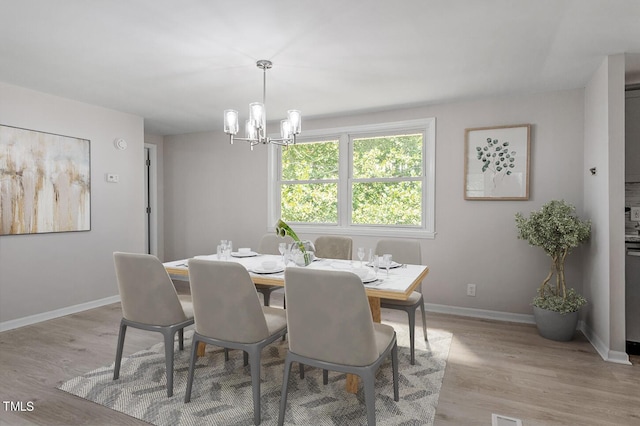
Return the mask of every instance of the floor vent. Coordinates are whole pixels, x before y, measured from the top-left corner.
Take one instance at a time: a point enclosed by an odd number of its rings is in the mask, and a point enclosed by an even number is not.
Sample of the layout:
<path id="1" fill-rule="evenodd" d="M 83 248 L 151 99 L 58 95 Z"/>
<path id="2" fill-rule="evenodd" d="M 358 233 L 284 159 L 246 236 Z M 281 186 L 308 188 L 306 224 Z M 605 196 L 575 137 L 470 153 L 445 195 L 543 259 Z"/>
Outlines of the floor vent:
<path id="1" fill-rule="evenodd" d="M 496 414 L 492 414 L 492 426 L 522 426 L 522 421 L 519 419 L 509 417 L 502 415 Z"/>

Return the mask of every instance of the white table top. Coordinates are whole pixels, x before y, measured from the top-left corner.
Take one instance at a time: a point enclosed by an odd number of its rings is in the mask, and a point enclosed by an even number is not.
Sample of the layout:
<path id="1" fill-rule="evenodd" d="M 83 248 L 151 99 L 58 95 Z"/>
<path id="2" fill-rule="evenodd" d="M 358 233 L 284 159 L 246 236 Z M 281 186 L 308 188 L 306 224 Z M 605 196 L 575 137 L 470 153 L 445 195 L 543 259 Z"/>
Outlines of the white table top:
<path id="1" fill-rule="evenodd" d="M 377 275 L 378 280 L 364 285 L 368 296 L 398 299 L 402 300 L 407 298 L 411 293 L 422 281 L 429 271 L 428 265 L 403 265 L 399 267 L 390 269 L 388 276 L 386 270 L 380 269 Z M 246 267 L 250 274 L 255 284 L 284 285 L 284 272 L 265 274 L 251 272 L 255 269 L 261 269 L 261 264 L 266 260 L 275 260 L 282 267 L 282 257 L 278 255 L 265 255 L 260 254 L 250 257 L 230 257 L 228 261 L 239 263 Z M 354 260 L 320 259 L 311 263 L 307 268 L 339 271 L 349 271 L 360 267 L 360 261 Z M 165 268 L 173 278 L 188 277 L 187 259 L 183 259 L 164 263 Z M 221 260 L 215 255 L 195 256 L 197 258 L 215 261 Z M 287 267 L 297 267 L 291 261 Z"/>

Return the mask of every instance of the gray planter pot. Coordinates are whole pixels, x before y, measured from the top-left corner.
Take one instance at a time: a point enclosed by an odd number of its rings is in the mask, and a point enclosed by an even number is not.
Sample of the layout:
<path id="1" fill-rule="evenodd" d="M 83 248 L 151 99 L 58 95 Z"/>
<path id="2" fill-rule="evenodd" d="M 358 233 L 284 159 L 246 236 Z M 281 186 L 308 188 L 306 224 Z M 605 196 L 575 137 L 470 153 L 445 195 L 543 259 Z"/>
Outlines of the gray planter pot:
<path id="1" fill-rule="evenodd" d="M 533 306 L 534 316 L 539 333 L 541 336 L 551 340 L 560 341 L 569 341 L 573 339 L 577 326 L 579 316 L 579 312 L 575 312 L 564 314 L 540 308 L 536 306 Z"/>

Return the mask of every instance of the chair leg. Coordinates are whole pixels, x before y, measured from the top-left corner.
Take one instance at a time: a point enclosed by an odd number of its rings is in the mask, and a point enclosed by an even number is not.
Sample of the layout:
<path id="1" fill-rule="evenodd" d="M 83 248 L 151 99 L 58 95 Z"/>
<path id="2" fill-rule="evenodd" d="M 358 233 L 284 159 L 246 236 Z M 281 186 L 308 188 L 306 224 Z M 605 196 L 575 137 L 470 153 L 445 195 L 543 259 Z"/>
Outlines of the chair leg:
<path id="1" fill-rule="evenodd" d="M 253 397 L 254 419 L 254 424 L 259 425 L 261 421 L 260 400 L 260 390 L 261 376 L 260 372 L 261 352 L 260 348 L 255 347 L 251 349 L 251 353 L 249 357 L 250 363 L 250 369 L 252 384 Z"/>
<path id="2" fill-rule="evenodd" d="M 173 395 L 173 377 L 174 353 L 174 349 L 175 331 L 171 332 L 167 330 L 162 332 L 164 337 L 165 355 L 166 372 L 167 384 L 167 396 L 170 397 Z"/>
<path id="3" fill-rule="evenodd" d="M 413 365 L 415 364 L 415 308 L 407 310 L 409 327 L 410 341 L 410 364 Z"/>
<path id="4" fill-rule="evenodd" d="M 119 379 L 119 374 L 120 370 L 124 343 L 127 326 L 124 322 L 121 321 L 119 332 L 117 347 L 116 360 L 115 358 L 114 373 L 113 380 Z"/>
<path id="5" fill-rule="evenodd" d="M 278 425 L 281 426 L 284 424 L 284 419 L 286 407 L 288 386 L 289 377 L 292 363 L 289 359 L 289 357 L 285 358 L 285 363 L 283 377 L 283 381 L 281 393 L 281 397 L 279 413 L 278 420 Z"/>
<path id="6" fill-rule="evenodd" d="M 397 342 L 395 342 L 391 352 L 392 362 L 393 385 L 394 389 L 394 401 L 399 401 L 398 377 L 398 363 L 397 346 Z"/>
<path id="7" fill-rule="evenodd" d="M 324 369 L 323 370 L 323 385 L 327 385 L 328 383 L 328 370 Z"/>
<path id="8" fill-rule="evenodd" d="M 243 353 L 243 365 L 245 366 L 249 365 L 249 355 L 245 350 Z"/>
<path id="9" fill-rule="evenodd" d="M 375 377 L 373 371 L 367 371 L 362 377 L 363 384 L 365 397 L 365 401 L 367 417 L 367 422 L 368 426 L 376 426 L 375 413 Z"/>
<path id="10" fill-rule="evenodd" d="M 426 341 L 428 341 L 427 331 L 426 320 L 426 316 L 424 304 L 424 300 L 422 300 L 420 306 L 422 316 L 422 320 L 424 339 Z"/>
<path id="11" fill-rule="evenodd" d="M 229 361 L 229 350 L 228 348 L 224 348 L 224 353 L 225 361 Z"/>
<path id="12" fill-rule="evenodd" d="M 300 363 L 299 364 L 299 375 L 300 379 L 304 379 L 305 375 L 304 368 L 304 364 Z"/>
<path id="13" fill-rule="evenodd" d="M 184 329 L 182 328 L 178 330 L 179 338 L 179 350 L 184 350 Z"/>
<path id="14" fill-rule="evenodd" d="M 188 374 L 188 378 L 185 395 L 184 403 L 189 403 L 190 401 L 193 381 L 194 377 L 195 365 L 197 357 L 197 350 L 199 341 L 195 335 L 194 336 L 192 346 L 190 361 Z"/>

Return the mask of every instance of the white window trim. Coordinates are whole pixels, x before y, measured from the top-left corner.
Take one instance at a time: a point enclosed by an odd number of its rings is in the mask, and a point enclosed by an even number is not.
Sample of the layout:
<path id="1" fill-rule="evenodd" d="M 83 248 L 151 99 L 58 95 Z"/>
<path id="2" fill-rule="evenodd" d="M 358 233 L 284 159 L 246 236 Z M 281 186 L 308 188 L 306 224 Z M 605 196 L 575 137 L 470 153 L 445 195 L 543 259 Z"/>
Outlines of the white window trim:
<path id="1" fill-rule="evenodd" d="M 338 186 L 338 222 L 346 225 L 295 224 L 295 228 L 298 233 L 388 237 L 406 237 L 431 239 L 435 237 L 435 117 L 423 119 L 348 127 L 304 131 L 302 140 L 315 140 L 319 138 L 326 139 L 333 135 L 340 140 L 340 151 L 339 178 L 341 182 L 349 182 L 345 191 L 343 185 Z M 425 140 L 423 146 L 423 161 L 424 175 L 422 188 L 424 224 L 420 227 L 411 227 L 380 225 L 350 225 L 349 190 L 351 170 L 348 143 L 343 143 L 343 138 L 360 134 L 368 134 L 379 132 L 413 130 L 418 130 L 425 133 Z M 276 149 L 284 149 L 271 144 L 268 148 L 268 164 L 267 207 L 269 230 L 274 231 L 273 226 L 280 217 L 280 193 L 278 185 L 278 174 L 280 157 Z"/>

